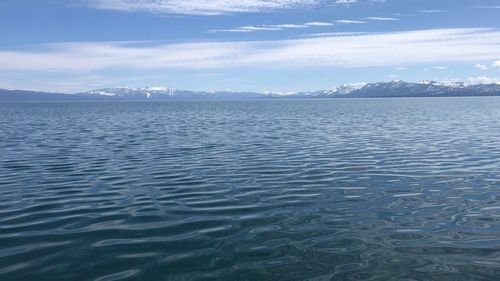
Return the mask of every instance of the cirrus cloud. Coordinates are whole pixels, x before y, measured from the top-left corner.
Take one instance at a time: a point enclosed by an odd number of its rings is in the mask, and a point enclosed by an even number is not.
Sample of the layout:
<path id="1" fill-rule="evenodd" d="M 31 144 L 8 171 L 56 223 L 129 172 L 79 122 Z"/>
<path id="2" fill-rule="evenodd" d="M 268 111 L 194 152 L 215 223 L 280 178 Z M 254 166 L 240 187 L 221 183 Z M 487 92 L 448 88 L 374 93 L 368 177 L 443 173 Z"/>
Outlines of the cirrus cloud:
<path id="1" fill-rule="evenodd" d="M 351 34 L 340 34 L 336 36 L 324 36 L 309 38 L 267 41 L 232 41 L 165 44 L 146 42 L 112 42 L 64 43 L 39 46 L 36 51 L 0 51 L 0 71 L 77 72 L 91 72 L 109 69 L 133 70 L 150 69 L 199 69 L 208 68 L 213 69 L 247 67 L 257 68 L 280 67 L 293 68 L 316 67 L 335 67 L 339 68 L 410 65 L 460 63 L 494 60 L 500 57 L 500 31 L 489 29 L 438 29 L 398 32 Z"/>
<path id="2" fill-rule="evenodd" d="M 136 11 L 156 13 L 177 14 L 208 15 L 216 15 L 232 13 L 238 13 L 259 12 L 271 10 L 310 7 L 319 4 L 322 0 L 240 0 L 236 1 L 230 0 L 192 0 L 188 1 L 174 0 L 83 0 L 88 6 L 99 9 L 103 9 L 125 11 Z"/>

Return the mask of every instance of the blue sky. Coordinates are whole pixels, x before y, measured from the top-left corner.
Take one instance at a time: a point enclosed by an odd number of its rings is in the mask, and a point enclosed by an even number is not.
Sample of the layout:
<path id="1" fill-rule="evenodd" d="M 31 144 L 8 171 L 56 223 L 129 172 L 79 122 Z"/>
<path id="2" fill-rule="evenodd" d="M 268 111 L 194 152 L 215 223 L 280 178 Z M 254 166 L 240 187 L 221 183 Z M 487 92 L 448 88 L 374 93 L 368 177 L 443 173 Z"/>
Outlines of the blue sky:
<path id="1" fill-rule="evenodd" d="M 38 90 L 64 92 L 76 92 L 108 87 L 170 86 L 178 89 L 252 91 L 293 91 L 327 89 L 346 83 L 398 80 L 419 81 L 425 80 L 446 81 L 463 81 L 469 83 L 500 83 L 500 2 L 496 0 L 266 0 L 185 0 L 0 0 L 0 88 Z"/>

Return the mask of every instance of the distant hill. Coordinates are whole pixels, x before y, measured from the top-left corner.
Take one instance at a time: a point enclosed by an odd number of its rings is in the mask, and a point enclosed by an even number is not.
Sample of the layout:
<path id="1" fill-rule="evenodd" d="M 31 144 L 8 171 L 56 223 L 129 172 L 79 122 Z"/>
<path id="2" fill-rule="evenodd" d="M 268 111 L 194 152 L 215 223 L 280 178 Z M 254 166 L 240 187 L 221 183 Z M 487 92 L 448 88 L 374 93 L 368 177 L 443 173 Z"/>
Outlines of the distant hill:
<path id="1" fill-rule="evenodd" d="M 394 97 L 446 97 L 469 96 L 500 96 L 500 84 L 467 85 L 463 83 L 451 83 L 425 82 L 415 83 L 400 81 L 390 82 L 346 84 L 331 90 L 306 92 L 286 93 L 269 92 L 265 93 L 247 92 L 213 92 L 178 90 L 165 87 L 130 88 L 106 88 L 83 93 L 69 94 L 0 89 L 0 101 L 113 101 L 117 100 L 144 101 L 195 100 L 254 99 L 303 98 L 371 98 Z"/>
<path id="2" fill-rule="evenodd" d="M 35 92 L 35 91 L 11 90 L 0 89 L 0 101 L 56 101 L 73 100 L 74 98 L 73 96 L 59 93 Z"/>
<path id="3" fill-rule="evenodd" d="M 346 93 L 342 88 L 338 88 L 332 91 L 324 93 L 324 96 L 360 98 L 381 97 L 445 97 L 468 96 L 500 96 L 500 84 L 465 85 L 464 83 L 447 83 L 429 82 L 413 83 L 401 81 L 391 81 L 393 82 L 370 83 Z"/>

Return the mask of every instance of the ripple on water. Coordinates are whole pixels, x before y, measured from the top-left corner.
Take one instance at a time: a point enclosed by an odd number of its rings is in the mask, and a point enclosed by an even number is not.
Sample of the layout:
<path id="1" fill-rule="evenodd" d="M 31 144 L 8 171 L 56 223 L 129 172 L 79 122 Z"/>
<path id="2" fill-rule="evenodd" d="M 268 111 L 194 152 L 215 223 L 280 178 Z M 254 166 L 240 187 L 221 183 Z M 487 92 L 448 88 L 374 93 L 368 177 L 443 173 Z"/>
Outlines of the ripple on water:
<path id="1" fill-rule="evenodd" d="M 500 274 L 499 266 L 500 196 L 497 191 L 500 180 L 500 100 L 496 98 L 458 99 L 418 99 L 133 103 L 0 103 L 0 280 L 298 280 L 496 280 Z"/>

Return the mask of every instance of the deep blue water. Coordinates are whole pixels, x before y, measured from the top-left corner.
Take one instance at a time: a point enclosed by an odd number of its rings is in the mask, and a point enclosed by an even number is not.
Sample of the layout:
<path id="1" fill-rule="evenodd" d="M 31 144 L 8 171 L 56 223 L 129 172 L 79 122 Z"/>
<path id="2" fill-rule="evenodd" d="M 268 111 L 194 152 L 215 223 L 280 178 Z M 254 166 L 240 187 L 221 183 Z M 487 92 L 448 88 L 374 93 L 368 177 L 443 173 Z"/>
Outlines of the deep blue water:
<path id="1" fill-rule="evenodd" d="M 500 280 L 500 98 L 421 98 L 417 99 L 386 99 L 216 102 L 0 103 L 0 280 L 97 280 L 312 280 Z"/>

